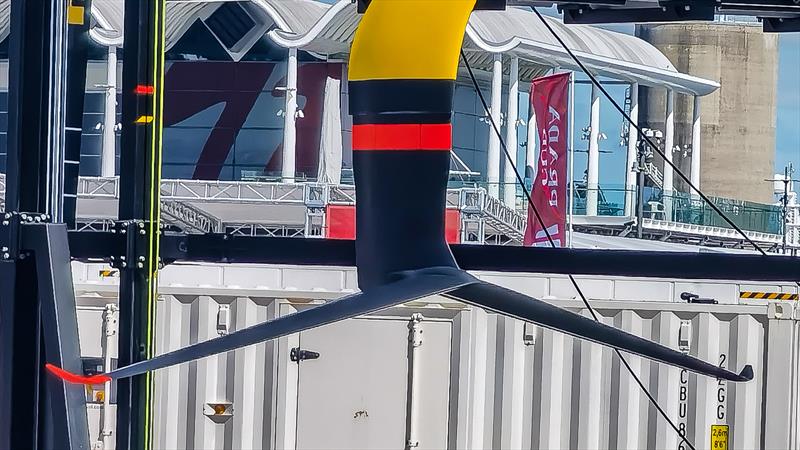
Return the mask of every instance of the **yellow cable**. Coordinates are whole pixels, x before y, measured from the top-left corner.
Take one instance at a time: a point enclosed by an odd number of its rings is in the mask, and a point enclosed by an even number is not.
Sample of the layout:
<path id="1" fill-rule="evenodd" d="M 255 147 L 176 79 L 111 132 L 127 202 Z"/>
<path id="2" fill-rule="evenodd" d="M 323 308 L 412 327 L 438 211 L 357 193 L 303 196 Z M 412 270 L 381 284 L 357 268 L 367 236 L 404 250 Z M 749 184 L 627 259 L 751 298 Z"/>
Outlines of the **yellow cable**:
<path id="1" fill-rule="evenodd" d="M 151 130 L 151 138 L 150 199 L 148 248 L 149 254 L 147 272 L 148 286 L 146 328 L 146 358 L 150 359 L 153 355 L 153 332 L 152 327 L 154 306 L 156 301 L 158 286 L 157 281 L 160 244 L 160 194 L 162 151 L 163 107 L 164 51 L 165 21 L 165 0 L 159 0 L 155 3 L 153 49 L 153 68 L 152 79 L 154 91 L 152 98 L 152 113 L 154 117 Z M 148 371 L 146 375 L 145 388 L 145 425 L 144 449 L 149 450 L 151 446 L 152 434 L 152 375 Z"/>

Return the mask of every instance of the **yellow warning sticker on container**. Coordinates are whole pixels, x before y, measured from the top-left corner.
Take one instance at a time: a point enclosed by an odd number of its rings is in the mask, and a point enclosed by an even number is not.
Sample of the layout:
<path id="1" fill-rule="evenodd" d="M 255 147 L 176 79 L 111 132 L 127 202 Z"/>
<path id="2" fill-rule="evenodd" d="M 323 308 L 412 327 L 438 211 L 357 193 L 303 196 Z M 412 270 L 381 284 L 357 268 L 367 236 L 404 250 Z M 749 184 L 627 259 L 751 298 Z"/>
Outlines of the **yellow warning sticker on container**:
<path id="1" fill-rule="evenodd" d="M 728 425 L 711 425 L 711 444 L 710 449 L 715 450 L 728 450 L 729 434 L 729 429 Z"/>
<path id="2" fill-rule="evenodd" d="M 67 20 L 69 25 L 84 25 L 84 7 L 70 4 L 68 7 Z"/>
<path id="3" fill-rule="evenodd" d="M 798 294 L 786 293 L 753 292 L 749 291 L 741 291 L 740 294 L 740 298 L 745 299 L 756 299 L 779 300 L 798 300 Z"/>

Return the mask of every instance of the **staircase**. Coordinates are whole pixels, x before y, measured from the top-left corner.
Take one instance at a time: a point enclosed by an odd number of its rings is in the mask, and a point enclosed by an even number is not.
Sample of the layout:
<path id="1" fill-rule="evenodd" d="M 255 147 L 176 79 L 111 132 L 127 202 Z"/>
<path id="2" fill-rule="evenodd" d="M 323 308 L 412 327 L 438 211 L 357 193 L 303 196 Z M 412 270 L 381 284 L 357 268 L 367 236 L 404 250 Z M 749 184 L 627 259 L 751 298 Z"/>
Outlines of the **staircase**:
<path id="1" fill-rule="evenodd" d="M 651 162 L 647 162 L 645 165 L 645 173 L 655 186 L 659 188 L 663 188 L 663 174 L 660 169 Z"/>
<path id="2" fill-rule="evenodd" d="M 459 194 L 459 206 L 462 212 L 466 214 L 473 214 L 482 218 L 490 227 L 507 236 L 514 241 L 522 242 L 525 233 L 526 223 L 526 216 L 507 206 L 500 200 L 489 195 L 485 189 L 481 188 L 461 188 Z"/>
<path id="3" fill-rule="evenodd" d="M 184 202 L 172 200 L 162 200 L 161 205 L 161 213 L 165 222 L 174 224 L 187 232 L 206 233 L 222 232 L 223 228 L 223 224 L 221 220 L 207 212 Z"/>

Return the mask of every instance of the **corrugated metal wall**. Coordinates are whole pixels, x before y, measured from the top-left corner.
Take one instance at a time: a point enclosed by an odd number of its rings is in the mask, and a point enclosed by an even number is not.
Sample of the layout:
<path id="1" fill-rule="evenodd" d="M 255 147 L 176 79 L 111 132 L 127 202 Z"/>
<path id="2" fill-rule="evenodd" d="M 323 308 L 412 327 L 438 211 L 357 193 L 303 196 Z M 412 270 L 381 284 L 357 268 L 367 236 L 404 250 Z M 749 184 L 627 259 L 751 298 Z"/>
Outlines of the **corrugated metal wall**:
<path id="1" fill-rule="evenodd" d="M 486 391 L 488 411 L 481 429 L 473 431 L 477 438 L 468 445 L 474 448 L 604 448 L 610 449 L 679 448 L 678 436 L 650 405 L 639 387 L 611 350 L 543 329 L 535 330 L 535 342 L 526 344 L 519 338 L 521 325 L 513 320 L 491 315 L 485 318 L 488 325 L 486 348 L 497 350 L 488 354 L 486 367 L 487 379 L 503 375 L 504 383 L 487 383 Z M 758 448 L 761 434 L 761 401 L 764 323 L 763 318 L 747 314 L 714 314 L 694 311 L 620 310 L 601 310 L 605 322 L 676 348 L 682 321 L 691 323 L 691 354 L 735 368 L 749 362 L 758 368 L 755 382 L 736 385 L 686 373 L 680 370 L 627 355 L 627 361 L 675 423 L 700 449 L 710 442 L 709 432 L 711 424 L 728 424 L 732 431 L 732 448 Z M 523 403 L 516 414 L 507 411 L 522 392 Z M 524 366 L 524 370 L 502 370 L 512 364 Z M 479 359 L 475 369 L 483 371 Z M 515 382 L 524 386 L 513 390 Z"/>
<path id="2" fill-rule="evenodd" d="M 272 448 L 271 430 L 273 421 L 275 368 L 273 361 L 274 344 L 268 343 L 225 354 L 209 357 L 199 361 L 159 371 L 155 378 L 155 397 L 154 448 L 174 449 Z M 159 301 L 157 312 L 157 352 L 161 353 L 179 348 L 192 343 L 218 337 L 218 316 L 221 306 L 229 306 L 231 331 L 262 322 L 275 316 L 271 309 L 272 301 L 250 298 L 166 295 Z M 233 416 L 225 420 L 216 421 L 204 415 L 205 403 L 231 401 L 235 407 Z"/>
<path id="3" fill-rule="evenodd" d="M 463 368 L 453 382 L 452 394 L 456 399 L 466 393 L 467 406 L 452 401 L 457 422 L 450 421 L 450 448 L 678 448 L 678 437 L 659 416 L 610 350 L 537 327 L 526 340 L 523 323 L 480 311 L 461 311 L 455 319 L 469 322 L 456 339 L 454 362 Z M 756 368 L 756 380 L 746 384 L 723 383 L 629 356 L 628 361 L 681 430 L 697 445 L 709 442 L 711 424 L 729 424 L 732 448 L 759 448 L 761 443 L 765 316 L 761 307 L 748 307 L 749 311 L 708 313 L 686 308 L 677 311 L 601 309 L 606 322 L 677 348 L 681 323 L 690 323 L 690 354 L 737 369 L 748 363 Z M 156 379 L 156 448 L 280 448 L 273 432 L 279 417 L 299 414 L 283 408 L 296 407 L 297 390 L 275 385 L 279 367 L 289 365 L 285 350 L 281 361 L 276 361 L 278 346 L 290 347 L 287 338 L 285 344 L 265 344 L 159 372 Z M 159 352 L 218 336 L 219 307 L 230 307 L 231 331 L 266 320 L 274 315 L 274 302 L 265 299 L 166 295 L 158 307 Z M 229 401 L 234 404 L 234 416 L 219 423 L 204 415 L 204 404 Z M 376 340 L 368 344 L 378 349 L 399 343 Z M 297 434 L 314 432 L 320 425 L 297 430 Z M 333 339 L 339 331 L 335 324 L 328 331 Z M 406 313 L 418 312 L 427 313 L 427 308 L 412 308 Z M 394 384 L 385 388 L 405 390 L 407 386 Z M 443 427 L 448 421 L 445 416 L 438 418 Z"/>
<path id="4" fill-rule="evenodd" d="M 611 350 L 436 297 L 393 309 L 371 318 L 407 322 L 413 313 L 422 313 L 425 348 L 429 349 L 421 372 L 425 428 L 419 431 L 420 448 L 440 448 L 445 438 L 447 448 L 547 448 L 649 449 L 689 448 L 681 445 L 677 435 L 651 405 Z M 155 398 L 154 447 L 188 449 L 304 448 L 302 437 L 339 422 L 348 432 L 326 442 L 329 448 L 358 448 L 358 443 L 369 442 L 370 447 L 401 448 L 407 444 L 398 433 L 397 417 L 405 417 L 407 338 L 396 325 L 371 326 L 360 341 L 351 320 L 314 331 L 314 340 L 302 334 L 157 372 Z M 605 322 L 738 371 L 746 364 L 754 365 L 756 380 L 738 385 L 698 376 L 629 355 L 627 360 L 675 423 L 698 448 L 709 448 L 711 425 L 729 425 L 729 448 L 797 448 L 799 315 L 792 302 L 708 305 L 688 304 L 645 298 L 646 301 L 593 301 Z M 249 276 L 222 276 L 207 266 L 201 281 L 211 296 L 189 283 L 190 271 L 166 276 L 168 283 L 157 309 L 157 351 L 164 352 L 287 314 L 321 300 L 308 300 L 316 297 L 333 297 L 336 290 L 348 290 L 352 282 L 348 273 L 318 268 L 302 277 L 302 268 L 276 269 L 271 278 L 255 278 L 257 269 L 250 268 Z M 319 361 L 289 361 L 289 350 L 302 344 L 349 342 L 348 348 L 363 358 L 331 351 L 330 343 Z M 394 403 L 385 413 L 371 405 L 356 411 L 352 419 L 328 415 L 341 413 L 342 398 L 363 396 L 354 403 L 370 405 L 370 397 L 378 396 Z M 522 291 L 541 289 L 537 279 L 495 274 L 485 277 Z M 611 285 L 618 296 L 635 296 L 630 280 L 617 280 Z M 587 314 L 569 294 L 548 301 Z M 215 416 L 207 403 L 232 403 L 233 415 Z M 319 389 L 320 377 L 335 377 L 341 389 Z M 320 280 L 320 296 L 312 295 L 308 285 Z M 257 289 L 239 286 L 243 283 L 263 285 L 261 297 Z M 367 437 L 347 434 L 394 430 Z M 224 289 L 221 284 L 237 279 L 237 288 Z M 604 279 L 587 282 L 606 287 Z M 434 324 L 447 324 L 448 333 Z M 703 291 L 702 282 L 693 288 Z"/>

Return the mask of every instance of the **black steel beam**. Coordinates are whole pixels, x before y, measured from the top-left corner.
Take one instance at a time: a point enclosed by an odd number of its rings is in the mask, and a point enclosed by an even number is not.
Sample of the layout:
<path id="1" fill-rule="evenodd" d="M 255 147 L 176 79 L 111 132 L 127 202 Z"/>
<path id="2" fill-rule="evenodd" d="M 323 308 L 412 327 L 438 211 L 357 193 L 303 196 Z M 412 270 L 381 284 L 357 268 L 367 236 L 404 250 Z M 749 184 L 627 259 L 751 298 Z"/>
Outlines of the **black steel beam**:
<path id="1" fill-rule="evenodd" d="M 149 358 L 152 352 L 151 327 L 155 298 L 154 294 L 156 285 L 154 265 L 158 255 L 153 246 L 158 238 L 161 130 L 161 101 L 163 70 L 163 29 L 165 6 L 164 0 L 125 0 L 123 81 L 122 86 L 122 135 L 121 142 L 119 219 L 126 223 L 120 223 L 117 230 L 125 238 L 125 261 L 116 260 L 121 270 L 120 277 L 119 364 L 124 366 Z M 117 450 L 148 449 L 150 445 L 151 418 L 150 403 L 150 375 L 145 375 L 119 381 L 117 388 Z"/>
<path id="2" fill-rule="evenodd" d="M 800 32 L 800 16 L 793 18 L 767 18 L 763 19 L 763 31 L 769 33 L 799 32 Z"/>
<path id="3" fill-rule="evenodd" d="M 796 19 L 800 16 L 800 4 L 795 0 L 664 0 L 649 2 L 618 0 L 579 0 L 557 1 L 523 0 L 506 0 L 509 6 L 549 7 L 557 6 L 560 12 L 564 12 L 565 23 L 612 23 L 677 22 L 691 20 L 712 21 L 716 13 L 733 16 L 757 17 L 761 19 L 773 18 Z"/>
<path id="4" fill-rule="evenodd" d="M 564 23 L 572 24 L 634 23 L 649 22 L 668 22 L 698 20 L 706 21 L 714 19 L 715 9 L 713 4 L 705 3 L 682 2 L 675 4 L 671 2 L 663 7 L 651 8 L 594 8 L 586 6 L 575 6 L 571 5 L 562 7 L 562 11 L 564 15 Z"/>
<path id="5" fill-rule="evenodd" d="M 47 361 L 81 370 L 67 233 L 64 225 L 41 224 L 49 211 L 56 211 L 59 206 L 48 204 L 60 189 L 49 165 L 56 151 L 49 136 L 63 131 L 52 124 L 60 122 L 59 111 L 52 111 L 51 98 L 62 94 L 54 89 L 59 73 L 52 74 L 53 56 L 63 50 L 61 41 L 52 35 L 53 30 L 62 30 L 66 3 L 43 1 L 16 1 L 11 4 L 9 59 L 9 112 L 6 211 L 0 219 L 0 449 L 66 448 L 76 450 L 89 448 L 84 392 L 67 386 L 44 375 L 43 363 Z"/>
<path id="6" fill-rule="evenodd" d="M 43 344 L 40 349 L 41 359 L 35 368 L 26 367 L 20 368 L 28 378 L 40 380 L 39 433 L 39 446 L 30 448 L 85 450 L 90 449 L 88 423 L 86 411 L 84 386 L 68 384 L 46 373 L 43 362 L 50 363 L 75 373 L 82 373 L 83 369 L 81 360 L 75 297 L 70 260 L 66 224 L 26 223 L 22 228 L 22 247 L 29 255 L 25 260 L 28 264 L 20 264 L 17 270 L 29 270 L 35 280 L 33 284 L 24 287 L 30 297 L 30 291 L 38 299 L 40 322 L 39 334 Z M 31 261 L 36 262 L 33 267 L 26 267 Z"/>
<path id="7" fill-rule="evenodd" d="M 717 252 L 666 252 L 615 250 L 577 249 L 475 245 L 452 245 L 451 249 L 460 267 L 470 270 L 509 272 L 685 279 L 734 280 L 777 282 L 791 282 L 800 280 L 800 258 L 795 257 L 721 253 Z M 168 263 L 178 261 L 186 262 L 275 264 L 355 267 L 355 249 L 352 241 L 311 239 L 235 236 L 219 234 L 197 235 L 167 234 L 162 239 L 161 258 Z M 123 238 L 113 233 L 93 232 L 74 232 L 69 234 L 72 258 L 88 261 L 124 254 Z"/>
<path id="8" fill-rule="evenodd" d="M 9 47 L 9 90 L 6 188 L 5 211 L 45 212 L 47 203 L 46 180 L 48 174 L 44 156 L 48 145 L 48 128 L 50 88 L 48 77 L 50 68 L 50 1 L 22 2 L 11 3 Z"/>
<path id="9" fill-rule="evenodd" d="M 51 91 L 49 81 L 50 55 L 51 1 L 15 1 L 10 4 L 8 144 L 5 211 L 45 212 L 47 203 L 47 173 L 45 157 L 48 145 L 49 100 Z M 39 420 L 41 383 L 39 378 L 41 342 L 40 335 L 39 305 L 37 300 L 35 266 L 31 260 L 16 260 L 21 239 L 18 215 L 13 221 L 7 213 L 0 223 L 0 326 L 0 449 L 37 448 L 40 430 Z"/>

